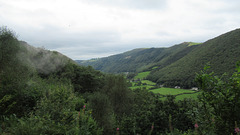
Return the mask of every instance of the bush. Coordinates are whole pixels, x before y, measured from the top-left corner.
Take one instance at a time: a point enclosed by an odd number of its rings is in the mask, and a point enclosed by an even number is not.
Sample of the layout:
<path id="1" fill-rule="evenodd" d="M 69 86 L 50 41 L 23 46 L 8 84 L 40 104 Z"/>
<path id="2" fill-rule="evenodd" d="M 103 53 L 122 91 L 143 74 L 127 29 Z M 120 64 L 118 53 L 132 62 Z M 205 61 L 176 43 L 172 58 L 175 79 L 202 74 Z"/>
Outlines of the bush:
<path id="1" fill-rule="evenodd" d="M 203 71 L 199 74 L 197 75 L 196 80 L 197 81 L 202 92 L 202 93 L 199 98 L 203 105 L 204 110 L 209 113 L 205 116 L 204 120 L 206 123 L 210 123 L 214 122 L 215 127 L 214 129 L 217 135 L 218 134 L 229 134 L 233 133 L 235 125 L 235 121 L 239 123 L 240 121 L 240 114 L 239 116 L 240 109 L 239 107 L 240 105 L 240 64 L 238 61 L 237 67 L 237 71 L 229 78 L 223 77 L 224 75 L 221 77 L 215 76 L 213 72 L 212 73 L 208 73 L 208 68 L 209 70 L 210 66 L 206 66 Z"/>

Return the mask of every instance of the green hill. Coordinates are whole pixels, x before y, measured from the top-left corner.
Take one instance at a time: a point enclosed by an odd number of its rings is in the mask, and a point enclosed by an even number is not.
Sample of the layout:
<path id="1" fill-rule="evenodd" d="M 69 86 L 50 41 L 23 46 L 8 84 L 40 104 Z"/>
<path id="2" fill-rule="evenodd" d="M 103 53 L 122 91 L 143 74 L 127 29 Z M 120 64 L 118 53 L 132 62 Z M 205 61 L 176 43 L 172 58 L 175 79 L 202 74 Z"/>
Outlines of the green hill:
<path id="1" fill-rule="evenodd" d="M 129 72 L 138 72 L 142 71 L 147 70 L 150 68 L 152 68 L 157 64 L 162 65 L 160 66 L 165 66 L 170 64 L 185 56 L 188 52 L 195 48 L 197 46 L 187 46 L 191 43 L 187 42 L 184 42 L 184 43 L 173 46 L 169 48 L 145 48 L 135 49 L 124 53 L 111 56 L 103 58 L 87 60 L 85 61 L 76 61 L 81 65 L 89 66 L 87 65 L 93 66 L 96 70 L 100 70 L 104 72 L 114 73 Z"/>
<path id="2" fill-rule="evenodd" d="M 149 79 L 156 82 L 160 84 L 164 84 L 168 86 L 178 85 L 185 87 L 189 87 L 194 85 L 192 80 L 195 78 L 196 72 L 200 72 L 207 63 L 210 63 L 212 69 L 216 74 L 221 75 L 225 73 L 232 73 L 235 68 L 236 62 L 240 60 L 240 54 L 239 56 L 240 48 L 240 29 L 232 31 L 217 37 L 213 39 L 209 40 L 198 46 L 186 55 L 186 56 L 171 64 L 162 68 L 152 71 L 148 78 Z"/>
<path id="3" fill-rule="evenodd" d="M 240 29 L 234 30 L 202 43 L 185 42 L 168 48 L 146 48 L 136 49 L 124 53 L 103 58 L 95 59 L 84 61 L 76 61 L 81 65 L 88 65 L 92 66 L 96 69 L 105 72 L 115 73 L 128 72 L 134 72 L 151 71 L 147 78 L 147 79 L 169 87 L 172 87 L 177 85 L 185 88 L 189 88 L 195 85 L 194 84 L 193 80 L 195 76 L 196 72 L 200 72 L 207 63 L 210 63 L 212 68 L 216 73 L 220 75 L 226 72 L 231 73 L 234 71 L 236 62 L 240 60 L 240 54 L 239 56 L 240 48 Z"/>

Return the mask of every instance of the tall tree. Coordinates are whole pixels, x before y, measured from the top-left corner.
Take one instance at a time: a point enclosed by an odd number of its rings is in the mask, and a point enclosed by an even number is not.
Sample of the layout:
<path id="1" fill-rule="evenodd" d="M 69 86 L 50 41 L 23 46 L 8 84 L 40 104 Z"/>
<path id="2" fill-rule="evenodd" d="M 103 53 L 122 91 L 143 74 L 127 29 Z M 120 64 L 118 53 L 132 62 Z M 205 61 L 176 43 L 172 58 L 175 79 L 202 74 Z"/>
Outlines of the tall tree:
<path id="1" fill-rule="evenodd" d="M 28 85 L 27 85 L 31 71 L 30 73 L 30 68 L 26 66 L 19 60 L 17 56 L 19 51 L 20 51 L 20 44 L 15 35 L 14 32 L 13 32 L 5 27 L 1 27 L 0 30 L 0 107 L 1 111 L 0 115 L 11 114 L 23 115 L 23 112 L 29 111 L 29 108 L 32 108 L 34 103 L 30 93 L 27 90 Z"/>

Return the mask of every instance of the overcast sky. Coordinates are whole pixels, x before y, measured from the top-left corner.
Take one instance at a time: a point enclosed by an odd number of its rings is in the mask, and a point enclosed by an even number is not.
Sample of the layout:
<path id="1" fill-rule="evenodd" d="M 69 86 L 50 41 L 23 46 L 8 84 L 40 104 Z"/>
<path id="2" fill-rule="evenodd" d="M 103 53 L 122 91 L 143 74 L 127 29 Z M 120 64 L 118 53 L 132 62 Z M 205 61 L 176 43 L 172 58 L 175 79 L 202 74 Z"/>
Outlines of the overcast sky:
<path id="1" fill-rule="evenodd" d="M 124 52 L 136 48 L 163 47 L 167 47 L 187 41 L 198 42 L 203 42 L 224 33 L 240 27 L 240 0 L 0 0 L 0 26 L 6 26 L 16 32 L 19 40 L 23 40 L 36 47 L 44 47 L 50 50 L 55 50 L 60 52 L 75 60 L 79 60 L 102 57 Z"/>

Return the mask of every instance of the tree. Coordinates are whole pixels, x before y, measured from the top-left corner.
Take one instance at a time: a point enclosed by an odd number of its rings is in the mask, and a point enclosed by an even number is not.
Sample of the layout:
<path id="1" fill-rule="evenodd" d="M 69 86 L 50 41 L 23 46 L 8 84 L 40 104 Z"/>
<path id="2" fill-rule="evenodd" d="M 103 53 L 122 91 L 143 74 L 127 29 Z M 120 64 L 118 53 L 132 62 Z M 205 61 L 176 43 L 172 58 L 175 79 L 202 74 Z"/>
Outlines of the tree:
<path id="1" fill-rule="evenodd" d="M 19 116 L 22 116 L 24 112 L 29 112 L 34 106 L 36 102 L 34 99 L 33 94 L 28 92 L 29 88 L 27 84 L 29 80 L 29 76 L 33 74 L 31 69 L 25 65 L 18 59 L 17 55 L 20 50 L 20 45 L 14 33 L 10 30 L 5 27 L 1 27 L 0 30 L 0 108 L 1 110 L 0 115 L 6 115 L 15 114 Z"/>
<path id="2" fill-rule="evenodd" d="M 240 107 L 239 109 L 240 103 L 240 62 L 238 62 L 237 65 L 237 70 L 230 78 L 226 78 L 225 75 L 219 77 L 215 75 L 214 76 L 214 72 L 210 73 L 208 73 L 208 68 L 209 70 L 210 66 L 206 66 L 203 71 L 202 70 L 200 74 L 197 74 L 196 80 L 202 92 L 201 97 L 200 95 L 199 99 L 203 104 L 203 105 L 206 110 L 210 111 L 210 114 L 206 116 L 205 120 L 209 123 L 214 119 L 216 127 L 216 133 L 219 134 L 229 134 L 233 133 L 235 125 L 235 121 L 239 123 L 240 121 L 240 114 L 239 116 Z"/>
<path id="3" fill-rule="evenodd" d="M 90 97 L 89 102 L 90 107 L 92 110 L 93 117 L 94 117 L 97 122 L 104 130 L 104 134 L 110 135 L 113 134 L 113 130 L 115 125 L 115 121 L 113 109 L 109 100 L 108 96 L 102 93 L 98 92 L 94 92 Z"/>

